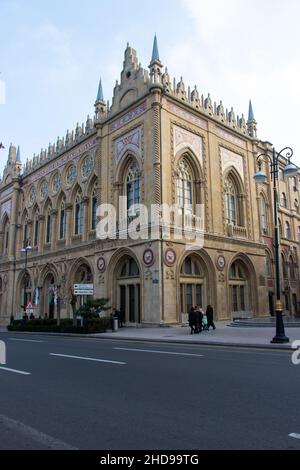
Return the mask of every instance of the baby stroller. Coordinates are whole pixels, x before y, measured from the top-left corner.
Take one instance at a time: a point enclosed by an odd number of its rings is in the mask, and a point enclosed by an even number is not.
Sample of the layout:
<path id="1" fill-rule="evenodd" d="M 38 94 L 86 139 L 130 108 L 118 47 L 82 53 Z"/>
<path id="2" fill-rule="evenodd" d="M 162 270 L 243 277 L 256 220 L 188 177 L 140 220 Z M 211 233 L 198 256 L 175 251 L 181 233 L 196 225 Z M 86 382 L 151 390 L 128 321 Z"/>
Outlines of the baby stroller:
<path id="1" fill-rule="evenodd" d="M 207 316 L 205 313 L 202 316 L 202 330 L 205 331 L 209 331 Z"/>

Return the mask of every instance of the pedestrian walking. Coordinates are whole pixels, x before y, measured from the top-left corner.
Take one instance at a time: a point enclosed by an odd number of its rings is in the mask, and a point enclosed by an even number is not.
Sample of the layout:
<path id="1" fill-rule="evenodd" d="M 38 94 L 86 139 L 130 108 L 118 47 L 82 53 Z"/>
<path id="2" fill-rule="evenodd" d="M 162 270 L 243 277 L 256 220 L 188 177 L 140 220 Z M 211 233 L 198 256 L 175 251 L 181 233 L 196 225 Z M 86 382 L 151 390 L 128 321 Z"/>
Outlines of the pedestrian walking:
<path id="1" fill-rule="evenodd" d="M 208 332 L 211 326 L 214 329 L 212 330 L 216 330 L 216 327 L 214 323 L 214 313 L 213 309 L 211 305 L 208 305 L 206 312 L 207 320 L 207 322 Z"/>
<path id="2" fill-rule="evenodd" d="M 191 329 L 191 334 L 195 334 L 197 326 L 196 322 L 197 320 L 196 312 L 194 307 L 191 307 L 189 314 L 189 325 Z"/>

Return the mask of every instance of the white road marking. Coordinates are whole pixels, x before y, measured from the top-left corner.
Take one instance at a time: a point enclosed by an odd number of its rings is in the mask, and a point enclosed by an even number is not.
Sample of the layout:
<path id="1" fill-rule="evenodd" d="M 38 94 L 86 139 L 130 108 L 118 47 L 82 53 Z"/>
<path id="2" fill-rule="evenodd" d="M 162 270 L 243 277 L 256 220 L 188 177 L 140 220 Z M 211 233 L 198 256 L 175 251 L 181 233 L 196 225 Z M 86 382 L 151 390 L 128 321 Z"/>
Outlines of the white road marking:
<path id="1" fill-rule="evenodd" d="M 289 435 L 289 437 L 300 440 L 300 434 L 294 433 L 293 433 Z"/>
<path id="2" fill-rule="evenodd" d="M 3 415 L 0 415 L 0 424 L 14 431 L 18 435 L 22 434 L 27 437 L 29 437 L 35 441 L 43 445 L 48 449 L 59 450 L 78 450 L 78 449 L 66 443 L 41 432 L 33 428 L 13 419 L 7 417 Z"/>
<path id="3" fill-rule="evenodd" d="M 139 349 L 121 348 L 115 348 L 113 349 L 123 351 L 140 352 L 158 354 L 173 355 L 197 357 L 204 357 L 204 355 L 193 354 L 187 353 L 183 353 L 171 352 L 163 351 L 149 350 Z"/>
<path id="4" fill-rule="evenodd" d="M 19 339 L 17 338 L 8 338 L 10 342 L 11 341 L 23 342 L 38 343 L 44 343 L 44 341 L 36 340 Z"/>
<path id="5" fill-rule="evenodd" d="M 52 353 L 48 354 L 51 356 L 66 358 L 89 361 L 95 362 L 112 364 L 119 365 L 126 365 L 126 363 L 125 362 L 121 362 L 106 360 L 92 358 L 76 356 L 60 354 Z"/>
<path id="6" fill-rule="evenodd" d="M 4 367 L 0 367 L 0 371 L 1 370 L 8 372 L 16 373 L 16 374 L 28 376 L 32 374 L 27 372 L 26 372 L 12 369 Z"/>

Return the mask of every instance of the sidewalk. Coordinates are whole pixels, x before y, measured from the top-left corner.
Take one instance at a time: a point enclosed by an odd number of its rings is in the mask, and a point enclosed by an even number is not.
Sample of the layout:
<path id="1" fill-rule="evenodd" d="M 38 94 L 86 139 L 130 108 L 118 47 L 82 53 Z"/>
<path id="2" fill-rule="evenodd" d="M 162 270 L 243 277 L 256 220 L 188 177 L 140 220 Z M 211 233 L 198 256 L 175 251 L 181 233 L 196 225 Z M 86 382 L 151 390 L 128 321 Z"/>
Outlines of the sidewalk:
<path id="1" fill-rule="evenodd" d="M 101 340 L 109 339 L 146 342 L 158 342 L 184 344 L 194 344 L 216 346 L 269 349 L 291 350 L 293 341 L 300 340 L 300 328 L 286 328 L 285 333 L 290 340 L 290 344 L 278 345 L 269 343 L 275 335 L 276 331 L 275 327 L 267 327 L 263 328 L 259 327 L 230 327 L 228 321 L 224 322 L 216 322 L 216 331 L 203 332 L 197 335 L 190 335 L 190 327 L 174 326 L 150 327 L 125 327 L 120 329 L 116 332 L 109 332 L 100 334 L 84 335 L 57 333 L 33 333 L 21 332 L 23 333 L 12 332 L 8 333 L 5 328 L 0 328 L 0 332 L 10 334 L 12 336 L 17 334 L 34 335 L 58 336 L 62 337 L 67 336 L 75 337 L 94 338 Z"/>
<path id="2" fill-rule="evenodd" d="M 293 342 L 300 339 L 300 328 L 286 328 L 286 334 L 290 340 L 290 344 L 280 345 L 275 345 L 270 343 L 276 332 L 274 327 L 267 328 L 254 327 L 236 328 L 228 326 L 230 322 L 216 322 L 216 331 L 203 332 L 197 335 L 190 335 L 190 327 L 175 326 L 167 327 L 140 327 L 136 328 L 132 327 L 125 327 L 120 329 L 116 332 L 110 332 L 99 335 L 91 335 L 97 337 L 122 340 L 141 341 L 167 342 L 171 343 L 196 344 L 227 346 L 249 347 L 275 349 L 286 349 L 290 350 Z"/>

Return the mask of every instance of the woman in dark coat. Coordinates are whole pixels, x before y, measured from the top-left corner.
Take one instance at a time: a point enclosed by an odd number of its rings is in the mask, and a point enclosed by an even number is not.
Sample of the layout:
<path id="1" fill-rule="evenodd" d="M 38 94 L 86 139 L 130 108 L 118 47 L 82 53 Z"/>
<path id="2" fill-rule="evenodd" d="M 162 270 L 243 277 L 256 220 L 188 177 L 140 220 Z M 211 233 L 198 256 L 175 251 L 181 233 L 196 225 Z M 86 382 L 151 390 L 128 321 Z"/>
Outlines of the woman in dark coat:
<path id="1" fill-rule="evenodd" d="M 206 312 L 207 318 L 207 322 L 208 332 L 210 327 L 212 327 L 214 331 L 216 328 L 216 327 L 214 323 L 213 315 L 214 313 L 213 309 L 211 305 L 208 305 Z"/>

